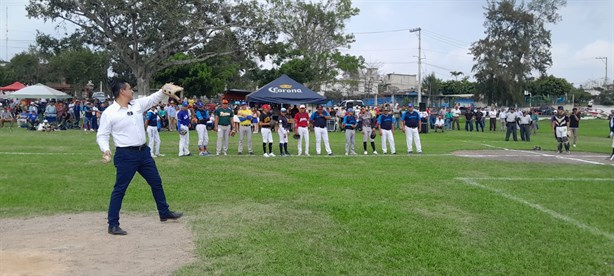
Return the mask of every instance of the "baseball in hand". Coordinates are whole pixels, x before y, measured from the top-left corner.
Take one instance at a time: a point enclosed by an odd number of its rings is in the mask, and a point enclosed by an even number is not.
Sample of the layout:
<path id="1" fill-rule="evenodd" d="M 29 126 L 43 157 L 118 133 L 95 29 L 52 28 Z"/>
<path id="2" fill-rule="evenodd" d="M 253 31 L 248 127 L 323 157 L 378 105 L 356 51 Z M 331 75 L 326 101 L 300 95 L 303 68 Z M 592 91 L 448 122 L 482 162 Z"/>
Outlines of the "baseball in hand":
<path id="1" fill-rule="evenodd" d="M 111 158 L 111 156 L 110 152 L 105 152 L 102 157 L 102 162 L 105 163 L 105 164 L 110 162 Z"/>

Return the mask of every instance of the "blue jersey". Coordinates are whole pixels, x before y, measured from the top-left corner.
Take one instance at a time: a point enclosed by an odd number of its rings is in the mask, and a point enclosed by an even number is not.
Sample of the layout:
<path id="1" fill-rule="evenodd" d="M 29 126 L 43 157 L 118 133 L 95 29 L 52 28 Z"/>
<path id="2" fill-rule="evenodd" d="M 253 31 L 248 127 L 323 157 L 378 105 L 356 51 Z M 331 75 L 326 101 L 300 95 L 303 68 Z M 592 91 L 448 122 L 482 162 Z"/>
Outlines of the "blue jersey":
<path id="1" fill-rule="evenodd" d="M 198 122 L 196 123 L 201 124 L 206 124 L 209 120 L 210 117 L 208 112 L 207 110 L 203 110 L 199 109 L 195 111 L 195 115 L 196 115 Z"/>
<path id="2" fill-rule="evenodd" d="M 356 117 L 354 116 L 348 115 L 343 118 L 343 124 L 345 129 L 348 130 L 353 130 L 355 126 L 357 123 Z"/>
<path id="3" fill-rule="evenodd" d="M 157 127 L 157 114 L 151 111 L 148 111 L 146 117 L 147 115 L 147 124 L 148 126 L 152 126 Z"/>
<path id="4" fill-rule="evenodd" d="M 177 113 L 178 119 L 177 117 L 178 123 L 178 129 L 180 129 L 181 125 L 183 125 L 187 127 L 190 123 L 190 119 L 189 112 L 186 110 L 181 110 Z"/>
<path id="5" fill-rule="evenodd" d="M 408 111 L 403 114 L 402 119 L 407 127 L 414 128 L 418 127 L 420 122 L 421 117 L 419 113 L 415 110 L 412 112 Z"/>
<path id="6" fill-rule="evenodd" d="M 378 124 L 379 124 L 381 129 L 388 130 L 392 130 L 392 128 L 396 120 L 392 114 L 388 114 L 388 115 L 381 114 L 378 118 Z"/>
<path id="7" fill-rule="evenodd" d="M 324 117 L 330 116 L 328 112 L 325 110 L 324 109 L 321 115 L 317 112 L 318 111 L 312 113 L 310 120 L 313 121 L 314 126 L 316 127 L 325 128 L 326 126 L 327 119 Z"/>

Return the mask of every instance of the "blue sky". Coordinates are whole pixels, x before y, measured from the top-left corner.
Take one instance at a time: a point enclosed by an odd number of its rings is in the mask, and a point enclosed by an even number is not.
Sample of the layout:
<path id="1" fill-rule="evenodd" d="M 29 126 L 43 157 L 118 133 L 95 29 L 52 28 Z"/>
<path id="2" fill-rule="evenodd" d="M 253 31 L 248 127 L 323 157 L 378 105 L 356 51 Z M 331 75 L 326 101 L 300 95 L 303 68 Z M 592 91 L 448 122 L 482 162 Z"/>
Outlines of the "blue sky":
<path id="1" fill-rule="evenodd" d="M 418 39 L 416 34 L 405 31 L 393 31 L 421 27 L 422 31 L 423 66 L 422 71 L 427 74 L 434 72 L 439 78 L 451 79 L 450 71 L 459 71 L 471 75 L 472 57 L 466 53 L 471 43 L 484 37 L 483 15 L 485 0 L 354 0 L 353 4 L 361 10 L 360 14 L 350 20 L 347 25 L 347 31 L 355 33 L 356 41 L 346 53 L 363 56 L 369 64 L 381 67 L 380 73 L 392 73 L 417 74 Z M 603 81 L 605 73 L 605 62 L 594 57 L 608 56 L 608 77 L 611 82 L 614 78 L 614 0 L 568 0 L 567 6 L 561 9 L 562 21 L 551 27 L 553 45 L 552 50 L 554 63 L 547 73 L 566 78 L 577 86 L 591 80 Z M 25 10 L 26 0 L 0 0 L 0 58 L 9 59 L 16 53 L 27 50 L 28 45 L 33 43 L 37 29 L 45 33 L 62 36 L 65 31 L 55 28 L 56 24 L 27 18 Z M 8 26 L 8 45 L 5 41 Z M 379 31 L 392 31 L 394 32 L 371 33 Z"/>

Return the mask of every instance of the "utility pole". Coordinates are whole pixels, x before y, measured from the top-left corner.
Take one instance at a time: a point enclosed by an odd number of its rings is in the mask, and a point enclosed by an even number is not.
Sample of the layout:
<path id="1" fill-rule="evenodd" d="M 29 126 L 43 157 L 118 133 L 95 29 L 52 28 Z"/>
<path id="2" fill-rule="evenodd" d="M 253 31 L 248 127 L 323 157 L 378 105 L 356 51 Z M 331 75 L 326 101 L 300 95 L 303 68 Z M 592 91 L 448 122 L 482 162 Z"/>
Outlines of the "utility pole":
<path id="1" fill-rule="evenodd" d="M 416 28 L 408 30 L 411 32 L 409 33 L 418 32 L 419 46 L 418 51 L 419 49 L 418 60 L 418 80 L 417 86 L 418 92 L 417 90 L 418 98 L 418 104 L 422 102 L 421 91 L 421 59 L 422 61 L 421 54 L 421 28 Z"/>
<path id="2" fill-rule="evenodd" d="M 607 88 L 608 82 L 607 83 L 608 73 L 608 57 L 596 57 L 596 59 L 604 60 L 605 62 L 605 73 L 604 84 L 604 88 Z"/>

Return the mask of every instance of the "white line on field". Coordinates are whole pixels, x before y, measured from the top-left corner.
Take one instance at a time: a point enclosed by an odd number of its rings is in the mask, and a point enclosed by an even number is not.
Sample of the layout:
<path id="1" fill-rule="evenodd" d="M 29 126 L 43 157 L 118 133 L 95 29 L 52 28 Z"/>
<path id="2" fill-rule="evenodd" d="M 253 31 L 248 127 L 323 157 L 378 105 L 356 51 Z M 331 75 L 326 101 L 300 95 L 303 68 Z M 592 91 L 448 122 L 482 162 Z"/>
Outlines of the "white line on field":
<path id="1" fill-rule="evenodd" d="M 49 152 L 31 152 L 33 153 L 27 152 L 0 152 L 0 155 L 89 155 L 91 154 L 79 153 L 71 153 L 55 152 L 57 153 Z"/>
<path id="2" fill-rule="evenodd" d="M 461 180 L 468 185 L 480 188 L 497 194 L 508 199 L 528 206 L 549 215 L 554 218 L 561 220 L 569 224 L 571 224 L 581 229 L 589 232 L 593 234 L 603 236 L 612 241 L 614 241 L 614 234 L 612 234 L 594 227 L 586 224 L 577 220 L 561 214 L 549 209 L 542 206 L 538 204 L 532 203 L 524 199 L 514 196 L 503 191 L 498 189 L 483 185 L 482 185 L 471 179 L 463 178 L 456 178 Z"/>
<path id="3" fill-rule="evenodd" d="M 491 180 L 514 181 L 604 181 L 613 182 L 613 179 L 609 178 L 531 178 L 509 177 L 471 177 L 469 178 L 457 178 L 463 180 Z"/>
<path id="4" fill-rule="evenodd" d="M 613 166 L 614 166 L 614 164 L 611 164 L 594 161 L 587 160 L 571 157 L 554 155 L 541 152 L 528 151 L 524 150 L 517 150 L 494 146 L 486 144 L 481 144 L 484 146 L 501 149 L 506 150 L 504 151 L 520 152 L 532 154 L 539 156 L 546 157 L 551 157 L 560 159 L 564 159 L 574 161 L 596 165 Z"/>

